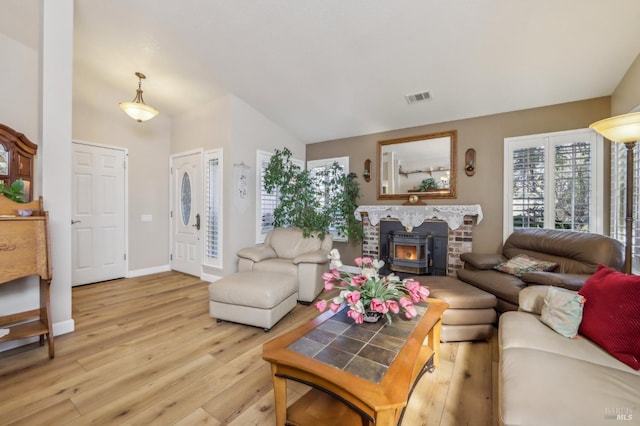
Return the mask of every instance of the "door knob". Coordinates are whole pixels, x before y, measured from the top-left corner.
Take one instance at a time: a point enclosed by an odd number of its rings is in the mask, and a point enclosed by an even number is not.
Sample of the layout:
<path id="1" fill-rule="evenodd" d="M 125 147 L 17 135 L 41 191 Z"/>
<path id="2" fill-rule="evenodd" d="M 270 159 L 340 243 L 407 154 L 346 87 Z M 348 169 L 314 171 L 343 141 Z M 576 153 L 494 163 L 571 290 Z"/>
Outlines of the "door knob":
<path id="1" fill-rule="evenodd" d="M 196 227 L 197 230 L 200 230 L 200 214 L 196 214 L 196 224 L 192 225 L 192 226 Z"/>

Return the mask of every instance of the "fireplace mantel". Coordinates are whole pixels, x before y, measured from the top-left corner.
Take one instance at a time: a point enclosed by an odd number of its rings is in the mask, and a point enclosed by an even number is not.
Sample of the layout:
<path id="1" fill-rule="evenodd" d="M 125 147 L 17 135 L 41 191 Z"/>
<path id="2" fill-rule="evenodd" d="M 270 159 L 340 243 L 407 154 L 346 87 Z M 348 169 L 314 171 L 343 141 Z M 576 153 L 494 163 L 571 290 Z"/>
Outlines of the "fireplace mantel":
<path id="1" fill-rule="evenodd" d="M 464 216 L 477 216 L 476 224 L 481 222 L 483 216 L 481 206 L 477 204 L 474 205 L 432 205 L 410 206 L 398 206 L 380 205 L 360 206 L 355 210 L 354 214 L 357 220 L 361 220 L 362 214 L 367 214 L 370 224 L 376 226 L 380 220 L 387 217 L 397 219 L 406 227 L 418 227 L 426 220 L 435 218 L 446 222 L 451 230 L 459 229 L 464 220 Z"/>

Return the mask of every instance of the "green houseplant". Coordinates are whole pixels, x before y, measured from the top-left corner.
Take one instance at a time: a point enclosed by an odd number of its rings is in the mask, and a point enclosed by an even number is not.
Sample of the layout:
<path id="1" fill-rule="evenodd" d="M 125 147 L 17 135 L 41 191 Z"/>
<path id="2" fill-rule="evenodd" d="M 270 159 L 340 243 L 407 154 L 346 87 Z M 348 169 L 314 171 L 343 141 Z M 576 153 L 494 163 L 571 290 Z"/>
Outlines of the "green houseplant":
<path id="1" fill-rule="evenodd" d="M 430 178 L 423 179 L 420 185 L 419 190 L 423 192 L 428 190 L 431 189 L 438 189 L 438 184 L 436 180 L 432 177 L 428 177 Z"/>
<path id="2" fill-rule="evenodd" d="M 274 213 L 274 226 L 293 226 L 301 228 L 307 237 L 316 231 L 322 239 L 333 225 L 339 233 L 344 234 L 352 241 L 360 241 L 363 236 L 363 230 L 353 213 L 357 207 L 356 201 L 360 196 L 359 184 L 354 173 L 344 174 L 337 162 L 330 167 L 313 173 L 302 169 L 291 161 L 292 153 L 286 146 L 283 150 L 276 149 L 265 171 L 264 181 L 266 190 L 270 195 L 276 191 L 279 197 L 279 204 Z M 325 185 L 317 185 L 318 180 L 322 180 Z"/>
<path id="3" fill-rule="evenodd" d="M 23 179 L 19 179 L 15 181 L 9 186 L 6 186 L 5 183 L 0 181 L 0 193 L 11 200 L 16 202 L 23 203 L 25 202 L 24 195 L 24 191 L 25 187 Z"/>

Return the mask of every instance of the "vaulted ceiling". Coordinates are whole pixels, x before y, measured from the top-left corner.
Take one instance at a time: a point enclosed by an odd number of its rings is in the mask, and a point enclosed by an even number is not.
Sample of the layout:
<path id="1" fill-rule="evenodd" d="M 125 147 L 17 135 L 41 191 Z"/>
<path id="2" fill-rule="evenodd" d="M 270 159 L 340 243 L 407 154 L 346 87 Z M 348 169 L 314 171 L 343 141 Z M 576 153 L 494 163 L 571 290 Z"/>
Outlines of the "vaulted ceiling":
<path id="1" fill-rule="evenodd" d="M 231 92 L 303 141 L 308 143 L 610 95 L 640 52 L 640 0 L 472 0 L 347 0 L 81 0 L 75 2 L 74 73 L 80 86 L 97 80 L 133 97 L 137 82 L 134 72 L 139 70 L 149 77 L 143 84 L 145 100 L 165 114 L 176 115 Z M 37 47 L 37 22 L 38 0 L 3 0 L 0 4 L 0 32 L 23 43 Z M 428 91 L 432 99 L 409 106 L 404 95 Z"/>

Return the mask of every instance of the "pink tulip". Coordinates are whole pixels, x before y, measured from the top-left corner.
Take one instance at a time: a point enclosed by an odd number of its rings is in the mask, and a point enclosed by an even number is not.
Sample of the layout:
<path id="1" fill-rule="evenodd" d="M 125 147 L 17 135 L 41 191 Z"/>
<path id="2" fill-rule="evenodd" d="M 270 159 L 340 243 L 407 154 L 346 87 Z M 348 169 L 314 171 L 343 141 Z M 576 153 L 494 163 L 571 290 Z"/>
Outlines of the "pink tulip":
<path id="1" fill-rule="evenodd" d="M 400 308 L 397 302 L 393 300 L 387 300 L 386 303 L 388 310 L 395 314 L 399 313 L 400 309 Z"/>
<path id="2" fill-rule="evenodd" d="M 324 289 L 325 291 L 329 291 L 333 289 L 335 287 L 333 283 L 329 281 L 325 281 L 324 285 Z"/>
<path id="3" fill-rule="evenodd" d="M 351 305 L 355 305 L 360 299 L 360 292 L 356 290 L 349 292 L 346 296 L 346 298 L 349 304 Z"/>
<path id="4" fill-rule="evenodd" d="M 386 304 L 381 300 L 377 298 L 373 298 L 370 303 L 370 309 L 376 312 L 380 313 L 385 314 L 388 312 L 388 308 Z"/>
<path id="5" fill-rule="evenodd" d="M 326 310 L 327 304 L 326 300 L 321 300 L 317 302 L 316 301 L 315 308 L 321 312 L 323 312 Z"/>
<path id="6" fill-rule="evenodd" d="M 363 314 L 361 313 L 350 309 L 347 313 L 347 316 L 351 318 L 358 324 L 362 324 L 363 322 Z"/>
<path id="7" fill-rule="evenodd" d="M 341 304 L 337 304 L 332 302 L 330 304 L 330 310 L 335 313 L 336 312 L 338 311 L 341 306 Z"/>
<path id="8" fill-rule="evenodd" d="M 405 296 L 404 296 L 400 298 L 399 302 L 401 306 L 405 309 L 405 316 L 408 318 L 412 318 L 416 316 L 417 312 L 413 303 L 410 299 Z"/>
<path id="9" fill-rule="evenodd" d="M 358 287 L 362 287 L 366 282 L 367 281 L 367 277 L 363 275 L 357 275 L 353 277 L 351 281 L 351 285 Z"/>
<path id="10" fill-rule="evenodd" d="M 363 258 L 359 257 L 357 258 L 355 258 L 354 261 L 358 267 L 362 266 L 363 262 Z"/>
<path id="11" fill-rule="evenodd" d="M 421 286 L 419 290 L 420 295 L 422 300 L 425 301 L 427 300 L 430 294 L 430 292 L 429 288 L 425 286 Z"/>

